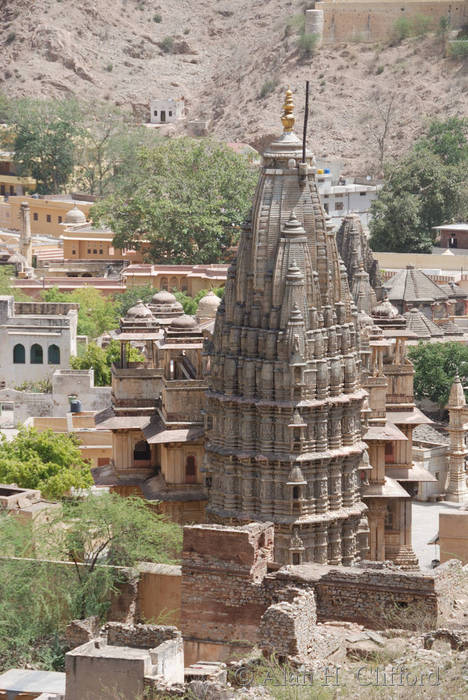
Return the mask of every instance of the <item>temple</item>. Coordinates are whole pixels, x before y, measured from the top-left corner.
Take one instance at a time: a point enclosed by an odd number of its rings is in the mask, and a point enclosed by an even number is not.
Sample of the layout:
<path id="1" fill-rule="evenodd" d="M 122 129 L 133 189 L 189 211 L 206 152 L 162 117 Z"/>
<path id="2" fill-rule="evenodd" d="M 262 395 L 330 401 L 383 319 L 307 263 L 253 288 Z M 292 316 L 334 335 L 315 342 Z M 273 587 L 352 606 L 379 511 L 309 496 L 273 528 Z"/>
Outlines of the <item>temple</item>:
<path id="1" fill-rule="evenodd" d="M 361 415 L 366 394 L 360 383 L 360 351 L 359 330 L 345 271 L 340 264 L 335 238 L 327 223 L 316 187 L 313 155 L 302 152 L 302 143 L 293 132 L 294 122 L 292 95 L 288 90 L 282 116 L 283 134 L 267 148 L 250 219 L 242 232 L 237 259 L 229 269 L 224 299 L 218 310 L 213 337 L 208 348 L 210 369 L 206 408 L 206 466 L 209 487 L 208 517 L 216 523 L 241 524 L 253 521 L 269 521 L 275 524 L 275 560 L 280 563 L 312 562 L 351 565 L 368 554 L 368 526 L 359 486 L 366 466 L 363 459 L 366 446 L 362 439 Z"/>

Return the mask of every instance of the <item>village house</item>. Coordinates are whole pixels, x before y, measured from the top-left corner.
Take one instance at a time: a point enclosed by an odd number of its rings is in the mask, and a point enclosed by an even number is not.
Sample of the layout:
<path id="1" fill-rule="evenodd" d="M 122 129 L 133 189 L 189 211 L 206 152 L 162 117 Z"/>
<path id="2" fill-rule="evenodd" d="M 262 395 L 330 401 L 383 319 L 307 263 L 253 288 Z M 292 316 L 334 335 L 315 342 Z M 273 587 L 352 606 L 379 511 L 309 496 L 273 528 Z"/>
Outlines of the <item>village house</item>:
<path id="1" fill-rule="evenodd" d="M 184 98 L 168 98 L 164 99 L 154 99 L 150 101 L 150 124 L 159 124 L 174 123 L 181 120 L 185 117 L 185 103 Z"/>
<path id="2" fill-rule="evenodd" d="M 21 226 L 20 206 L 24 202 L 28 202 L 31 213 L 31 230 L 33 234 L 42 234 L 59 238 L 64 231 L 63 223 L 76 223 L 84 215 L 82 222 L 86 221 L 93 202 L 88 199 L 76 199 L 71 195 L 29 195 L 18 197 L 9 197 L 8 201 L 0 202 L 0 226 L 8 229 L 19 230 Z"/>
<path id="3" fill-rule="evenodd" d="M 26 381 L 33 382 L 51 377 L 55 370 L 69 367 L 70 357 L 77 354 L 77 329 L 78 303 L 15 302 L 13 296 L 0 296 L 0 384 L 16 387 Z"/>

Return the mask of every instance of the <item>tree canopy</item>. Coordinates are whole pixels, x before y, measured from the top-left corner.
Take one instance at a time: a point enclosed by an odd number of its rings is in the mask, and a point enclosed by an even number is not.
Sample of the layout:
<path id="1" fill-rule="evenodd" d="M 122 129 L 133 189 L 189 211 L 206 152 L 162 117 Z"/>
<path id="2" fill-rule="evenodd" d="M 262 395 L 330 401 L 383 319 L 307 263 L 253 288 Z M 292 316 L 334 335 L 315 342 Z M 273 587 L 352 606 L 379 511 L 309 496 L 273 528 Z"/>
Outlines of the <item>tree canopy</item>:
<path id="1" fill-rule="evenodd" d="M 9 102 L 8 121 L 13 130 L 13 146 L 17 168 L 20 174 L 30 175 L 36 179 L 38 192 L 55 194 L 60 193 L 71 177 L 75 164 L 75 140 L 80 132 L 81 115 L 78 103 L 73 100 L 40 100 L 25 98 Z"/>
<path id="2" fill-rule="evenodd" d="M 48 522 L 34 523 L 0 512 L 0 551 L 6 556 L 15 556 L 17 559 L 3 559 L 0 569 L 0 673 L 12 667 L 30 667 L 48 670 L 63 670 L 66 647 L 65 627 L 73 619 L 96 615 L 105 622 L 113 595 L 130 574 L 114 566 L 132 567 L 140 560 L 162 563 L 177 563 L 180 558 L 182 528 L 156 513 L 149 503 L 140 498 L 124 498 L 114 494 L 91 494 L 82 499 L 67 500 L 63 505 L 63 511 Z M 57 561 L 71 561 L 69 566 L 53 564 L 45 558 Z M 40 548 L 31 546 L 31 542 L 41 544 Z"/>
<path id="3" fill-rule="evenodd" d="M 113 363 L 117 363 L 120 358 L 120 343 L 113 339 L 106 348 L 102 348 L 95 343 L 89 343 L 84 353 L 70 359 L 70 364 L 73 369 L 94 369 L 94 382 L 95 386 L 109 386 L 111 383 L 111 367 Z M 128 355 L 127 359 L 132 362 L 142 362 L 145 358 L 135 347 L 130 346 L 128 350 Z"/>
<path id="4" fill-rule="evenodd" d="M 432 227 L 463 218 L 468 214 L 468 188 L 466 174 L 468 163 L 468 147 L 467 143 L 468 119 L 452 117 L 444 121 L 432 120 L 423 136 L 415 143 L 413 148 L 406 156 L 385 166 L 385 183 L 371 207 L 372 217 L 370 224 L 371 237 L 370 242 L 372 248 L 377 251 L 410 252 L 430 252 L 435 237 Z"/>
<path id="5" fill-rule="evenodd" d="M 7 483 L 16 483 L 19 487 L 39 489 L 46 498 L 60 498 L 72 488 L 84 488 L 92 485 L 92 479 L 89 464 L 82 459 L 77 439 L 71 434 L 57 434 L 49 430 L 41 432 L 33 428 L 27 428 L 23 426 L 15 437 L 9 441 L 3 435 L 0 442 L 0 482 Z"/>
<path id="6" fill-rule="evenodd" d="M 49 302 L 75 302 L 80 304 L 78 315 L 78 334 L 87 336 L 93 339 L 108 331 L 118 327 L 118 315 L 116 305 L 112 300 L 105 297 L 95 288 L 91 286 L 87 286 L 70 292 L 60 292 L 56 286 L 42 293 L 43 300 Z"/>
<path id="7" fill-rule="evenodd" d="M 437 343 L 428 343 L 420 342 L 418 345 L 409 349 L 409 357 L 413 363 L 415 371 L 414 382 L 414 389 L 416 397 L 420 399 L 427 398 L 436 403 L 442 409 L 446 406 L 453 381 L 457 371 L 462 379 L 468 380 L 468 346 L 457 342 Z"/>
<path id="8" fill-rule="evenodd" d="M 162 141 L 151 147 L 141 147 L 134 155 L 136 166 L 134 177 L 121 180 L 115 193 L 92 207 L 91 217 L 95 223 L 106 224 L 115 232 L 114 245 L 119 248 L 141 248 L 142 244 L 148 245 L 148 257 L 154 262 L 169 262 L 175 264 L 213 263 L 223 259 L 225 253 L 237 240 L 239 229 L 250 207 L 257 176 L 247 157 L 235 153 L 227 147 L 209 140 L 179 138 Z"/>

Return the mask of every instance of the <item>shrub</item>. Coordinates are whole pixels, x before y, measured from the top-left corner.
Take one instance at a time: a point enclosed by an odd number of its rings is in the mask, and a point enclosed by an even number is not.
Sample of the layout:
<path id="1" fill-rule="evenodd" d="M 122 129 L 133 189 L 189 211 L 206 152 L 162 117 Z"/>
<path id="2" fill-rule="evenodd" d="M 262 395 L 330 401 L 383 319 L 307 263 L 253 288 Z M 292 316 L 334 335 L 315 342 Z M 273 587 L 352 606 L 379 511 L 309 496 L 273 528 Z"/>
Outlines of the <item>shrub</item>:
<path id="1" fill-rule="evenodd" d="M 6 44 L 10 44 L 11 43 L 15 40 L 16 36 L 16 33 L 14 32 L 10 32 L 7 37 L 6 40 Z"/>
<path id="2" fill-rule="evenodd" d="M 319 38 L 317 34 L 304 34 L 306 33 L 300 35 L 297 44 L 299 52 L 301 58 L 308 58 L 313 55 Z"/>
<path id="3" fill-rule="evenodd" d="M 153 21 L 156 23 L 161 23 L 162 21 L 162 17 L 160 13 L 157 13 L 153 15 Z"/>
<path id="4" fill-rule="evenodd" d="M 15 387 L 15 390 L 18 391 L 36 393 L 52 393 L 52 384 L 51 380 L 46 378 L 35 382 L 33 381 L 27 380 Z"/>
<path id="5" fill-rule="evenodd" d="M 384 66 L 381 65 L 377 67 L 376 71 L 376 75 L 378 75 L 382 74 L 384 70 Z"/>
<path id="6" fill-rule="evenodd" d="M 448 54 L 451 58 L 458 59 L 463 59 L 468 57 L 468 39 L 459 39 L 450 42 L 448 48 Z"/>
<path id="7" fill-rule="evenodd" d="M 167 36 L 161 41 L 159 45 L 161 49 L 162 49 L 164 53 L 172 53 L 174 48 L 174 41 L 173 37 Z"/>
<path id="8" fill-rule="evenodd" d="M 259 96 L 260 100 L 264 98 L 275 90 L 277 83 L 277 81 L 273 79 L 267 79 L 263 84 L 260 91 Z"/>
<path id="9" fill-rule="evenodd" d="M 105 69 L 108 72 L 112 72 L 113 68 L 113 64 L 108 64 Z"/>
<path id="10" fill-rule="evenodd" d="M 394 22 L 392 30 L 392 42 L 399 43 L 410 36 L 411 32 L 411 24 L 408 18 L 404 17 L 400 17 Z"/>
<path id="11" fill-rule="evenodd" d="M 444 36 L 448 33 L 450 25 L 450 22 L 449 17 L 445 16 L 440 18 L 439 22 L 438 31 L 437 33 L 442 36 Z"/>
<path id="12" fill-rule="evenodd" d="M 287 21 L 285 31 L 285 35 L 289 36 L 292 34 L 303 34 L 305 31 L 305 16 L 303 13 L 291 16 Z"/>
<path id="13" fill-rule="evenodd" d="M 426 15 L 417 14 L 412 18 L 410 22 L 411 28 L 411 34 L 418 36 L 423 36 L 429 32 L 431 28 L 432 24 L 432 19 Z"/>

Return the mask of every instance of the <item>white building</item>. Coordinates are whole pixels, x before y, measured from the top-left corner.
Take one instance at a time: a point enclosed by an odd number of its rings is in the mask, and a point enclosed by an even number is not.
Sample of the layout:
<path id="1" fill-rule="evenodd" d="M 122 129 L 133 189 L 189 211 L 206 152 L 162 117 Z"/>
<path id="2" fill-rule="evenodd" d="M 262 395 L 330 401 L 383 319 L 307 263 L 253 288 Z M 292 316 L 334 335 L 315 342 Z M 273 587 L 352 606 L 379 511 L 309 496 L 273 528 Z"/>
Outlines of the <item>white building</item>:
<path id="1" fill-rule="evenodd" d="M 184 118 L 185 114 L 185 105 L 184 98 L 169 98 L 165 99 L 156 99 L 150 101 L 150 123 L 157 124 L 174 123 Z"/>
<path id="2" fill-rule="evenodd" d="M 15 302 L 13 296 L 0 296 L 0 385 L 14 387 L 26 381 L 34 382 L 51 377 L 55 370 L 69 368 L 70 358 L 77 353 L 77 321 L 79 304 L 73 303 L 38 302 Z"/>
<path id="3" fill-rule="evenodd" d="M 371 203 L 377 196 L 380 185 L 350 184 L 344 184 L 332 185 L 332 175 L 328 169 L 318 169 L 316 175 L 318 190 L 325 210 L 331 218 L 333 224 L 340 225 L 343 217 L 349 213 L 355 213 L 359 214 L 363 226 L 367 227 L 370 219 L 369 211 Z"/>

